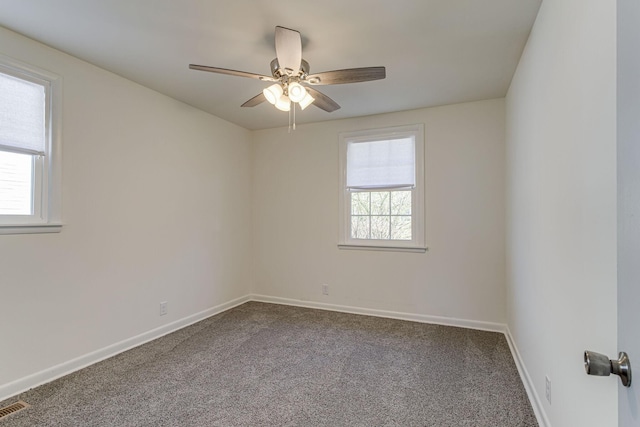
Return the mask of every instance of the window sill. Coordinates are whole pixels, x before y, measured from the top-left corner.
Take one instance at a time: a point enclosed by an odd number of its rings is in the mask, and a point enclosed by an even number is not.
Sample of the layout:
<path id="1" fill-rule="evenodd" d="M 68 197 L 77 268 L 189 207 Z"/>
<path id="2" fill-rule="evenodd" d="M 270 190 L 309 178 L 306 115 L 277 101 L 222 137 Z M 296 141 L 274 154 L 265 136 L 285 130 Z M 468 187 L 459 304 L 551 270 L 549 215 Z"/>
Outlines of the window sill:
<path id="1" fill-rule="evenodd" d="M 342 250 L 357 250 L 380 251 L 405 252 L 424 253 L 429 249 L 426 247 L 413 247 L 405 246 L 407 247 L 393 246 L 380 246 L 366 245 L 344 244 L 338 244 L 338 248 Z"/>
<path id="2" fill-rule="evenodd" d="M 61 232 L 62 228 L 62 224 L 39 224 L 35 225 L 0 225 L 0 235 L 17 234 L 30 234 L 53 233 L 57 233 Z"/>

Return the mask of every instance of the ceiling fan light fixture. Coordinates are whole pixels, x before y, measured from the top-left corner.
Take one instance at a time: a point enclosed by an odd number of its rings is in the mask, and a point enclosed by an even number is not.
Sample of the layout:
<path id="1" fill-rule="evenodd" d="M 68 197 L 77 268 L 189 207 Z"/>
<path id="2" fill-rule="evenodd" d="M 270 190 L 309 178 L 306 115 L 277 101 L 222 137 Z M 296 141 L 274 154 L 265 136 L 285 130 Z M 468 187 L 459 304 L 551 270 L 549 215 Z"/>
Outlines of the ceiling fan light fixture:
<path id="1" fill-rule="evenodd" d="M 264 89 L 263 93 L 268 102 L 272 104 L 272 105 L 276 105 L 280 98 L 283 94 L 283 90 L 282 86 L 278 83 L 276 83 Z"/>
<path id="2" fill-rule="evenodd" d="M 285 95 L 281 95 L 275 104 L 275 107 L 280 110 L 286 112 L 290 111 L 291 102 L 289 98 Z"/>
<path id="3" fill-rule="evenodd" d="M 303 86 L 296 82 L 288 84 L 288 95 L 290 100 L 295 103 L 298 103 L 302 101 L 307 93 L 306 89 Z"/>
<path id="4" fill-rule="evenodd" d="M 297 103 L 300 105 L 301 109 L 302 111 L 312 103 L 314 102 L 315 98 L 313 98 L 305 89 L 305 95 L 303 99 Z"/>

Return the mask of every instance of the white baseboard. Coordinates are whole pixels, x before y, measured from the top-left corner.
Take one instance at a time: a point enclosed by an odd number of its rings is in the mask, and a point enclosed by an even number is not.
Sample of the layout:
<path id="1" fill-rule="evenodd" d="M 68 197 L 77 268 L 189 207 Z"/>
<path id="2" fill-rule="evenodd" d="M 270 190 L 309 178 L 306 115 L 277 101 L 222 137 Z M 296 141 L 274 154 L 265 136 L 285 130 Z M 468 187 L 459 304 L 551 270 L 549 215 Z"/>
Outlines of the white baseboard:
<path id="1" fill-rule="evenodd" d="M 507 325 L 505 333 L 506 338 L 515 362 L 517 368 L 523 383 L 537 420 L 540 427 L 552 427 L 549 421 L 539 396 L 534 386 L 530 376 L 509 329 Z"/>
<path id="2" fill-rule="evenodd" d="M 488 322 L 454 318 L 416 314 L 358 307 L 331 304 L 319 302 L 267 296 L 263 295 L 254 294 L 250 296 L 252 301 L 280 304 L 334 311 L 353 314 L 357 314 L 411 321 L 423 323 L 427 323 L 458 327 L 502 333 L 506 332 L 506 325 L 499 323 Z"/>
<path id="3" fill-rule="evenodd" d="M 247 302 L 251 300 L 251 296 L 247 295 L 235 299 L 154 329 L 103 348 L 79 357 L 9 383 L 0 386 L 0 401 L 4 400 L 38 386 L 49 382 L 138 346 L 220 313 Z"/>

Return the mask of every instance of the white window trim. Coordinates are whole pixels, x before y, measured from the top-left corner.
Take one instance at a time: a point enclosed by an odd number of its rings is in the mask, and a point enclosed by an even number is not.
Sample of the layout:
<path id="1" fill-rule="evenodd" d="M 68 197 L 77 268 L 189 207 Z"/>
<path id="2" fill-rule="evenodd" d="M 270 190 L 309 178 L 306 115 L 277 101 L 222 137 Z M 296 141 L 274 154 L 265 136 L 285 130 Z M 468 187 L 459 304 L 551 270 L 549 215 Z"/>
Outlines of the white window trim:
<path id="1" fill-rule="evenodd" d="M 387 251 L 427 252 L 425 233 L 425 173 L 424 169 L 425 157 L 424 124 L 420 124 L 339 133 L 339 165 L 340 169 L 339 190 L 339 230 L 338 249 L 344 249 Z M 357 239 L 351 238 L 350 225 L 350 191 L 346 188 L 347 143 L 356 140 L 381 139 L 387 137 L 399 137 L 406 135 L 415 135 L 416 159 L 416 186 L 412 191 L 412 233 L 413 239 L 409 241 L 391 240 Z"/>
<path id="2" fill-rule="evenodd" d="M 43 84 L 47 87 L 45 112 L 46 122 L 46 155 L 35 158 L 34 167 L 36 191 L 42 193 L 38 201 L 40 206 L 35 206 L 35 214 L 31 216 L 0 216 L 0 234 L 18 234 L 51 233 L 60 232 L 62 227 L 61 216 L 62 208 L 61 191 L 62 139 L 61 135 L 62 121 L 62 78 L 53 73 L 0 54 L 0 71 L 7 74 L 26 80 Z"/>

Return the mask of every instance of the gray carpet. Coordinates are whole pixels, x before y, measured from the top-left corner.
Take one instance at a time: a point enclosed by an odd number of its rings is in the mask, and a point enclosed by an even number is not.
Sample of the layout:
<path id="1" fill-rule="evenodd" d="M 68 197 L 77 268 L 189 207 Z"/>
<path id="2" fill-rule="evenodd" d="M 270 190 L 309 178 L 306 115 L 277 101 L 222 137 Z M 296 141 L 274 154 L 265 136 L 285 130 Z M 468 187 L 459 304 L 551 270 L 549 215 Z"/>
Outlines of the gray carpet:
<path id="1" fill-rule="evenodd" d="M 503 334 L 270 304 L 250 302 L 1 403 L 0 408 L 21 399 L 33 406 L 0 422 L 0 426 L 375 426 L 538 426 Z"/>

